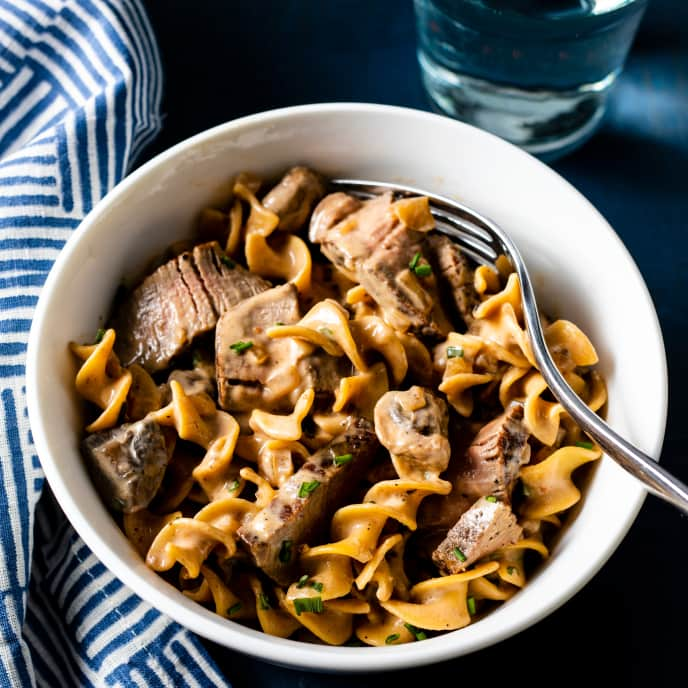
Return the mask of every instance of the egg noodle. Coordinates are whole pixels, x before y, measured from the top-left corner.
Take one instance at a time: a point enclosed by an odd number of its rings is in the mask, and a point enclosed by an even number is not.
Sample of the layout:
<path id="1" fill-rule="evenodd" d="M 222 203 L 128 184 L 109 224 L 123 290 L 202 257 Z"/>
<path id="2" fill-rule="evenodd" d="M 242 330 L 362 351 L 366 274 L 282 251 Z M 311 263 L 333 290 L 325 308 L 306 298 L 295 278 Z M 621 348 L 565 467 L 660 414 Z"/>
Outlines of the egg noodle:
<path id="1" fill-rule="evenodd" d="M 270 356 L 270 343 L 289 343 L 286 372 L 297 370 L 299 362 L 316 353 L 348 364 L 325 406 L 300 376 L 285 377 L 282 405 L 229 412 L 221 408 L 214 385 L 214 367 L 203 362 L 211 387 L 200 389 L 174 377 L 164 378 L 135 363 L 123 365 L 114 350 L 121 332 L 111 328 L 100 332 L 97 343 L 69 345 L 80 365 L 75 382 L 77 392 L 90 403 L 86 436 L 133 422 L 153 422 L 162 428 L 171 456 L 161 484 L 147 507 L 114 514 L 127 537 L 149 566 L 192 599 L 223 616 L 280 637 L 337 645 L 362 643 L 375 646 L 413 642 L 468 625 L 524 587 L 534 566 L 545 558 L 566 513 L 582 496 L 572 477 L 577 468 L 600 457 L 602 451 L 587 439 L 551 395 L 536 367 L 524 327 L 519 280 L 504 257 L 494 267 L 478 266 L 472 274 L 477 301 L 469 327 L 462 333 L 450 323 L 445 339 L 433 342 L 388 315 L 349 270 L 336 270 L 326 279 L 322 259 L 297 229 L 283 230 L 279 216 L 257 200 L 258 180 L 241 174 L 227 208 L 203 211 L 200 230 L 207 238 L 210 226 L 221 227 L 224 256 L 274 284 L 293 284 L 304 314 L 295 322 L 265 328 L 266 350 L 250 340 L 232 344 L 237 353 L 258 362 Z M 425 501 L 441 506 L 456 487 L 448 471 L 458 451 L 454 445 L 425 465 L 381 447 L 353 499 L 333 510 L 316 540 L 287 545 L 297 572 L 289 585 L 278 584 L 255 564 L 238 532 L 264 510 L 312 454 L 328 446 L 355 417 L 374 421 L 377 403 L 391 390 L 427 390 L 448 405 L 451 445 L 457 436 L 470 437 L 515 402 L 521 405 L 531 453 L 529 463 L 520 466 L 510 503 L 521 529 L 519 539 L 484 555 L 456 574 L 437 569 L 418 541 Z M 565 320 L 546 321 L 545 339 L 569 384 L 593 411 L 602 411 L 606 401 L 605 382 L 595 369 L 598 359 L 592 343 L 576 325 Z M 391 205 L 397 221 L 419 233 L 434 227 L 425 199 L 406 199 Z M 350 455 L 334 459 L 342 464 Z M 424 275 L 434 285 L 434 274 Z"/>

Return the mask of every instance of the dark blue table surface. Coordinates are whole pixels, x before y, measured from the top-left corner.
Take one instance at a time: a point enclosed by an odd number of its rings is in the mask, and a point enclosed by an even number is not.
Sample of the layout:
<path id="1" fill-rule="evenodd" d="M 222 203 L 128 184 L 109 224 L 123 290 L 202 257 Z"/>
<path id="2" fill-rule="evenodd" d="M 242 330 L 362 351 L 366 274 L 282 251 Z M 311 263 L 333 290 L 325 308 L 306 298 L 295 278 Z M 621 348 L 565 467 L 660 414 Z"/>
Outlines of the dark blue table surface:
<path id="1" fill-rule="evenodd" d="M 429 109 L 419 82 L 411 0 L 345 0 L 317 2 L 310 0 L 149 0 L 146 4 L 161 49 L 166 76 L 164 130 L 148 156 L 208 127 L 239 116 L 282 106 L 325 101 L 377 102 Z M 534 627 L 494 647 L 452 661 L 408 671 L 364 676 L 306 673 L 268 665 L 243 654 L 207 645 L 236 688 L 286 686 L 329 688 L 344 686 L 427 685 L 447 680 L 463 685 L 568 685 L 574 681 L 599 685 L 604 679 L 614 685 L 686 686 L 684 670 L 688 603 L 688 519 L 655 497 L 649 497 L 623 543 L 595 578 L 569 602 Z M 652 0 L 614 94 L 602 129 L 583 148 L 552 165 L 602 212 L 629 248 L 645 278 L 659 314 L 667 351 L 670 382 L 669 419 L 661 463 L 688 483 L 688 317 L 688 221 L 688 4 L 682 0 Z M 618 336 L 633 336 L 631 327 Z"/>

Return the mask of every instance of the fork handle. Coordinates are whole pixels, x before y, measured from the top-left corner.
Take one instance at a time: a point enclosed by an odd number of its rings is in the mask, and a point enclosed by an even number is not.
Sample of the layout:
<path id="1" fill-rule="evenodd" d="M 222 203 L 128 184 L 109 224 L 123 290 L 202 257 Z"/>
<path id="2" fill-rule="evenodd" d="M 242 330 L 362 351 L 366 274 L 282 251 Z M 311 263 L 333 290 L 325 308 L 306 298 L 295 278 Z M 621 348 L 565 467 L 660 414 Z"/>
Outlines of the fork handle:
<path id="1" fill-rule="evenodd" d="M 575 422 L 597 442 L 603 450 L 623 468 L 637 479 L 643 483 L 650 492 L 672 504 L 688 516 L 688 487 L 650 457 L 631 444 L 615 432 L 598 416 L 585 407 L 588 413 L 581 412 L 578 406 L 569 406 L 569 413 Z"/>
<path id="2" fill-rule="evenodd" d="M 596 441 L 603 450 L 623 468 L 645 485 L 650 492 L 672 504 L 688 515 L 688 487 L 649 456 L 623 438 L 586 405 L 579 398 L 560 374 L 552 361 L 545 359 L 538 362 L 540 369 L 547 368 L 545 379 L 550 378 L 548 384 L 553 394 L 583 431 Z"/>
<path id="3" fill-rule="evenodd" d="M 672 504 L 688 516 L 688 487 L 649 456 L 633 445 L 613 430 L 607 423 L 584 403 L 573 390 L 558 369 L 550 354 L 541 325 L 532 284 L 520 254 L 509 237 L 502 236 L 501 239 L 516 258 L 516 268 L 520 280 L 524 305 L 524 316 L 528 333 L 537 365 L 553 395 L 561 404 L 574 421 L 613 459 L 623 468 L 643 484 L 654 495 Z M 526 307 L 529 303 L 534 307 Z"/>

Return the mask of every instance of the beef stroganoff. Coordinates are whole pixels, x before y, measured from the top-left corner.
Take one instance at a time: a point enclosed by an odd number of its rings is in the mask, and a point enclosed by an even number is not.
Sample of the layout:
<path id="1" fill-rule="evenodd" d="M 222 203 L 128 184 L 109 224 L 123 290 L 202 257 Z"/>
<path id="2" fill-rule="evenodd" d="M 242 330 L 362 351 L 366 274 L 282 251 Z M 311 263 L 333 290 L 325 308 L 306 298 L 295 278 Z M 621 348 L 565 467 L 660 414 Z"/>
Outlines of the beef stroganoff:
<path id="1" fill-rule="evenodd" d="M 494 267 L 473 265 L 447 237 L 435 231 L 427 197 L 396 200 L 386 193 L 365 201 L 327 189 L 327 180 L 313 170 L 296 166 L 264 194 L 262 180 L 243 173 L 236 178 L 227 206 L 202 210 L 193 239 L 170 246 L 135 288 L 117 298 L 109 321 L 90 344 L 70 344 L 79 365 L 75 388 L 88 404 L 82 453 L 98 492 L 145 563 L 190 598 L 222 615 L 276 636 L 321 643 L 383 645 L 412 642 L 467 625 L 523 588 L 534 566 L 546 556 L 568 510 L 581 499 L 572 472 L 602 456 L 552 397 L 535 365 L 524 328 L 518 278 L 504 257 Z M 546 320 L 548 347 L 569 384 L 595 412 L 605 407 L 606 391 L 593 345 L 577 326 L 566 320 Z"/>

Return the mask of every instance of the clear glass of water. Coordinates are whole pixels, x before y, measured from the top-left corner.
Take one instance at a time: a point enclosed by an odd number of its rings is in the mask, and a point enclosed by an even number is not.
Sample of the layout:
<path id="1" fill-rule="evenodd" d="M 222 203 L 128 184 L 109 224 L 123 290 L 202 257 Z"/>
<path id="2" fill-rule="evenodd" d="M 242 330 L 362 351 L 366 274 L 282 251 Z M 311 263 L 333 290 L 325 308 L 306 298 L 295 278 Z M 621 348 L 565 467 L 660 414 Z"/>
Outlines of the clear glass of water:
<path id="1" fill-rule="evenodd" d="M 578 147 L 596 130 L 604 113 L 608 94 L 623 66 L 648 0 L 414 0 L 418 35 L 418 56 L 424 85 L 433 107 L 440 112 L 488 130 L 545 160 L 552 160 Z"/>

